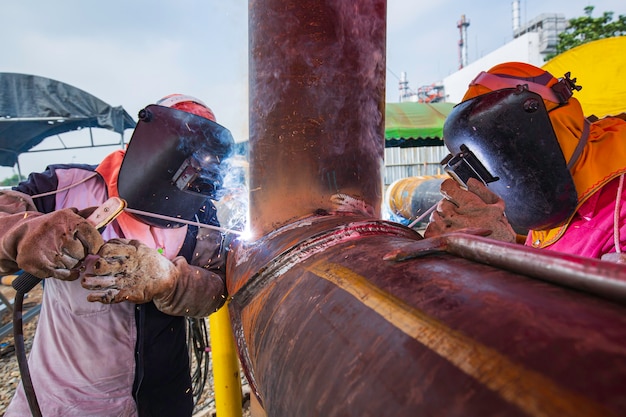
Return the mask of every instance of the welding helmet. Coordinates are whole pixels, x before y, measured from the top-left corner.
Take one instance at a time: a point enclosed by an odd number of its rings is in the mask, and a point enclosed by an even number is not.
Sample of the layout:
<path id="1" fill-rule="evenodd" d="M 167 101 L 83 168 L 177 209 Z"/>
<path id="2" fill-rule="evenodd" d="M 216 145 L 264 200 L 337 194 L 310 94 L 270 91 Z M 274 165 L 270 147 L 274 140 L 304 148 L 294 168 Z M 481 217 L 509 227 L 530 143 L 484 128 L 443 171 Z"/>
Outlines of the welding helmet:
<path id="1" fill-rule="evenodd" d="M 564 221 L 575 212 L 578 197 L 570 169 L 582 149 L 568 151 L 567 160 L 558 134 L 562 135 L 562 140 L 569 140 L 570 131 L 555 130 L 555 124 L 551 113 L 566 109 L 572 99 L 572 90 L 580 89 L 568 75 L 559 80 L 541 69 L 523 63 L 506 63 L 479 74 L 472 82 L 462 102 L 453 108 L 446 120 L 443 131 L 444 143 L 453 156 L 473 155 L 479 167 L 469 167 L 472 172 L 484 172 L 483 178 L 476 176 L 505 201 L 507 217 L 512 226 L 518 230 L 524 229 L 541 230 L 553 227 Z M 580 122 L 585 119 L 580 109 Z M 559 119 L 561 115 L 554 113 L 555 118 Z"/>
<path id="2" fill-rule="evenodd" d="M 234 148 L 234 141 L 229 130 L 216 123 L 213 113 L 202 101 L 192 97 L 179 94 L 165 97 L 154 105 L 150 105 L 139 111 L 139 120 L 135 128 L 121 165 L 118 180 L 118 195 L 125 200 L 129 208 L 164 216 L 191 221 L 197 212 L 208 203 L 208 199 L 220 199 L 225 167 L 224 160 L 230 156 Z M 178 227 L 184 225 L 167 219 L 138 215 L 144 223 L 161 228 Z"/>

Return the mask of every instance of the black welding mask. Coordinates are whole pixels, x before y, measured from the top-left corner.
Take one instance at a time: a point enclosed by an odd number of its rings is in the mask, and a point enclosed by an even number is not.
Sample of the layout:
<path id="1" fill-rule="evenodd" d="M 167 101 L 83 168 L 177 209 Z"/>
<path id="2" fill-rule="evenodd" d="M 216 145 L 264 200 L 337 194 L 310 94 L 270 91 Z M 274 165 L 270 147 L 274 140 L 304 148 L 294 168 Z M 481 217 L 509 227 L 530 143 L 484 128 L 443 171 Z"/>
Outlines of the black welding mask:
<path id="1" fill-rule="evenodd" d="M 490 189 L 504 200 L 506 205 L 505 213 L 512 226 L 519 229 L 541 230 L 553 227 L 564 221 L 574 212 L 577 202 L 577 192 L 541 96 L 528 90 L 525 86 L 494 91 L 465 101 L 455 106 L 447 118 L 443 130 L 444 142 L 451 154 L 445 161 L 454 160 L 460 172 L 471 172 L 473 176 L 483 181 Z M 456 168 L 448 167 L 452 174 Z"/>
<path id="2" fill-rule="evenodd" d="M 184 111 L 158 105 L 150 105 L 139 112 L 139 120 L 131 138 L 120 169 L 118 181 L 119 196 L 125 200 L 129 208 L 169 217 L 192 220 L 197 212 L 211 199 L 216 200 L 220 197 L 225 167 L 222 162 L 231 155 L 234 148 L 234 141 L 229 130 L 206 118 Z M 184 224 L 148 216 L 138 215 L 144 223 L 161 228 L 179 227 Z"/>

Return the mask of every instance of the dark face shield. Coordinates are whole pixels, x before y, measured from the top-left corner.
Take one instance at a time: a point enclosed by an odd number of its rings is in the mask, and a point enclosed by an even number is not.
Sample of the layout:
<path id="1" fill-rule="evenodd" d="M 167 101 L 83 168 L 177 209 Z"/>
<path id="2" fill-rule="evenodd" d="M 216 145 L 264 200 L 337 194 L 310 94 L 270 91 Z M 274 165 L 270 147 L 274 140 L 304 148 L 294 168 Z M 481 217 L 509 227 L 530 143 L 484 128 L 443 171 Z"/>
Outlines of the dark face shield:
<path id="1" fill-rule="evenodd" d="M 560 148 L 541 96 L 521 87 L 495 91 L 466 101 L 455 106 L 444 124 L 444 142 L 453 156 L 468 150 L 474 154 L 484 167 L 498 181 L 488 182 L 488 187 L 505 201 L 508 220 L 515 228 L 541 230 L 555 226 L 566 219 L 574 212 L 577 202 L 577 195 L 573 181 Z"/>
<path id="2" fill-rule="evenodd" d="M 139 115 L 140 119 L 134 131 L 120 169 L 118 187 L 120 197 L 126 200 L 129 208 L 186 220 L 192 220 L 195 214 L 206 204 L 208 199 L 218 199 L 224 175 L 223 160 L 229 157 L 234 147 L 234 141 L 229 131 L 211 120 L 182 111 L 157 105 L 151 105 L 142 110 Z M 178 227 L 182 224 L 156 218 L 140 216 L 145 223 L 159 227 Z"/>

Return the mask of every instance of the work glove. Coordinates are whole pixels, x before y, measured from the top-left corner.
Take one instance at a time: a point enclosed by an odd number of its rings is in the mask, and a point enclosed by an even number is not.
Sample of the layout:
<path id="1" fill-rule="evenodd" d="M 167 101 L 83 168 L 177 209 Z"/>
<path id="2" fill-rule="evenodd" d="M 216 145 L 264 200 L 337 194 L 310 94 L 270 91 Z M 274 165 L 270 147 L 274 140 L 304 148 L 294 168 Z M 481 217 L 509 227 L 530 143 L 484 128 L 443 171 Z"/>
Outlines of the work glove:
<path id="1" fill-rule="evenodd" d="M 63 280 L 73 280 L 79 277 L 78 271 L 72 269 L 89 253 L 96 253 L 104 242 L 99 232 L 73 208 L 64 209 L 45 214 L 36 212 L 29 197 L 20 192 L 0 193 L 0 273 L 5 274 L 16 272 L 21 269 L 40 278 L 52 277 Z"/>
<path id="2" fill-rule="evenodd" d="M 38 211 L 32 200 L 32 196 L 13 190 L 2 190 L 0 193 L 0 212 L 9 214 L 22 213 L 25 211 Z"/>
<path id="3" fill-rule="evenodd" d="M 206 269 L 188 264 L 184 257 L 180 256 L 170 261 L 157 250 L 150 247 L 137 240 L 121 239 L 112 239 L 104 244 L 96 256 L 87 256 L 81 268 L 81 285 L 91 292 L 87 297 L 88 301 L 108 304 L 112 303 L 127 302 L 141 304 L 153 301 L 159 310 L 170 315 L 191 316 L 198 317 L 207 315 L 221 307 L 225 300 L 225 286 L 222 278 Z"/>
<path id="4" fill-rule="evenodd" d="M 516 242 L 516 234 L 504 214 L 505 206 L 504 201 L 486 187 L 481 181 L 471 178 L 467 182 L 467 190 L 463 189 L 456 180 L 450 179 L 443 181 L 439 189 L 444 198 L 439 202 L 435 211 L 431 214 L 430 221 L 424 233 L 424 237 L 428 238 L 465 229 L 485 229 L 491 232 L 485 236 L 493 239 L 505 242 Z"/>

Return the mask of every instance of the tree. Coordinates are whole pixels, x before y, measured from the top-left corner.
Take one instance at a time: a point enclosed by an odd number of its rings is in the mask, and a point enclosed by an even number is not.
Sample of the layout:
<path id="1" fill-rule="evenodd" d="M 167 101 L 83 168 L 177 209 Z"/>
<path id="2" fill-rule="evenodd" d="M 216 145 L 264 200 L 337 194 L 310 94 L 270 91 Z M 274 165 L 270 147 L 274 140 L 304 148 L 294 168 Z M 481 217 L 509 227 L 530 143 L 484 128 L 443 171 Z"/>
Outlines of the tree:
<path id="1" fill-rule="evenodd" d="M 604 12 L 602 16 L 597 18 L 592 17 L 594 6 L 589 5 L 584 8 L 585 16 L 570 19 L 567 29 L 559 34 L 555 53 L 547 56 L 545 60 L 547 61 L 568 50 L 585 43 L 600 39 L 626 35 L 626 15 L 619 15 L 617 20 L 613 20 L 614 12 Z"/>
<path id="2" fill-rule="evenodd" d="M 25 179 L 25 177 L 21 177 L 17 174 L 16 174 L 11 177 L 3 179 L 5 180 L 0 181 L 0 186 L 12 186 L 16 185 L 21 181 Z"/>

